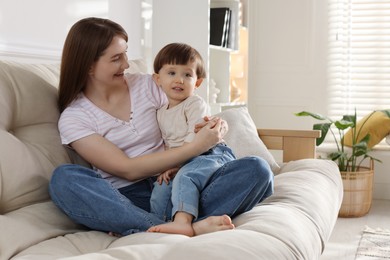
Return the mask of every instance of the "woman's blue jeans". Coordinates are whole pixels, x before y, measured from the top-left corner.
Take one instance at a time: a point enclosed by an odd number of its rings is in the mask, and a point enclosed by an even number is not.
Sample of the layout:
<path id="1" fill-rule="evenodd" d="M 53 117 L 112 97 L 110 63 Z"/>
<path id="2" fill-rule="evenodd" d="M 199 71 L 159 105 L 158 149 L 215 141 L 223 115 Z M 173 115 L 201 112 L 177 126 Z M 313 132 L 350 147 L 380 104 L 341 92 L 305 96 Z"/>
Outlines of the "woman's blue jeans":
<path id="1" fill-rule="evenodd" d="M 49 185 L 49 191 L 53 202 L 75 222 L 86 226 L 91 229 L 109 232 L 113 232 L 124 235 L 145 231 L 152 226 L 164 223 L 162 219 L 150 212 L 150 198 L 155 178 L 149 178 L 118 190 L 93 170 L 79 165 L 68 164 L 57 167 L 54 172 Z M 247 157 L 227 163 L 213 174 L 200 194 L 198 219 L 203 219 L 209 216 L 217 216 L 225 214 L 234 217 L 253 208 L 258 203 L 273 193 L 273 174 L 265 160 L 258 157 Z"/>

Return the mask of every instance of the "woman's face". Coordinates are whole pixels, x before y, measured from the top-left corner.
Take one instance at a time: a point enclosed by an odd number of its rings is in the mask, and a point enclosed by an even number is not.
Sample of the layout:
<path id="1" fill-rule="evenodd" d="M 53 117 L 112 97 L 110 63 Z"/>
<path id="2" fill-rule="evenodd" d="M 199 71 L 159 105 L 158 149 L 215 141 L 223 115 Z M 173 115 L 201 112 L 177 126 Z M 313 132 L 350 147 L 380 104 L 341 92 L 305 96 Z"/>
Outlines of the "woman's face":
<path id="1" fill-rule="evenodd" d="M 89 78 L 88 85 L 92 87 L 101 86 L 105 87 L 116 86 L 122 86 L 124 81 L 124 70 L 128 68 L 129 66 L 127 55 L 127 42 L 122 38 L 118 36 L 115 36 L 111 43 L 96 62 L 92 66 L 89 73 Z"/>

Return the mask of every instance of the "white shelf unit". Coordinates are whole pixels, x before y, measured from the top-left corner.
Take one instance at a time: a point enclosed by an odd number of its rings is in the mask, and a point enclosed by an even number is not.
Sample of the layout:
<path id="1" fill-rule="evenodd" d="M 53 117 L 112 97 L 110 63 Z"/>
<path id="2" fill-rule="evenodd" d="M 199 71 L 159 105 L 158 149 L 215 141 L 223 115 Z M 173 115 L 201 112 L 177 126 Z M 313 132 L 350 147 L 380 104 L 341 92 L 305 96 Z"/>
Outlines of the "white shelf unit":
<path id="1" fill-rule="evenodd" d="M 229 31 L 229 35 L 231 43 L 229 47 L 232 51 L 237 50 L 238 50 L 239 46 L 239 25 L 240 25 L 239 21 L 240 17 L 239 18 L 240 10 L 240 1 L 238 0 L 211 0 L 210 3 L 210 8 L 217 8 L 226 7 L 230 9 L 231 10 L 231 14 Z M 219 48 L 222 49 L 227 49 L 225 48 Z"/>
<path id="2" fill-rule="evenodd" d="M 216 84 L 216 88 L 220 90 L 217 97 L 217 103 L 230 103 L 230 51 L 227 50 L 217 49 L 213 47 L 210 47 L 209 58 L 210 63 L 209 64 L 209 77 L 214 80 Z"/>
<path id="3" fill-rule="evenodd" d="M 208 77 L 197 91 L 198 95 L 202 96 L 210 105 L 213 114 L 232 106 L 245 105 L 245 102 L 231 104 L 230 91 L 231 54 L 239 51 L 240 35 L 239 24 L 240 0 L 165 0 L 163 1 L 153 1 L 152 32 L 152 57 L 154 57 L 161 48 L 167 44 L 173 42 L 183 42 L 189 44 L 198 50 L 202 56 L 208 69 Z M 234 40 L 233 48 L 225 48 L 209 45 L 209 39 L 210 25 L 209 21 L 210 15 L 210 9 L 216 7 L 229 7 L 232 11 L 232 22 L 230 26 L 233 30 Z M 215 83 L 220 92 L 217 97 L 215 104 L 210 96 L 209 85 L 211 78 Z M 172 12 L 173 8 L 176 11 Z"/>

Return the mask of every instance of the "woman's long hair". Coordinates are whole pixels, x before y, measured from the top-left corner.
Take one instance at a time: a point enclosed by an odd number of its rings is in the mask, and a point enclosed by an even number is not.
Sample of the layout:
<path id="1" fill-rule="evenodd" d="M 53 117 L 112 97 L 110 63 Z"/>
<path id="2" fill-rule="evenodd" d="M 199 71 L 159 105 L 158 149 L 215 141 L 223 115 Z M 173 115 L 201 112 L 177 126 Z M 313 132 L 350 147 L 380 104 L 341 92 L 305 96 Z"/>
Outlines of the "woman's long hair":
<path id="1" fill-rule="evenodd" d="M 115 36 L 119 36 L 128 41 L 128 37 L 126 31 L 118 24 L 108 19 L 89 17 L 81 20 L 74 24 L 70 30 L 65 41 L 62 56 L 59 85 L 59 95 L 58 104 L 60 112 L 63 112 L 68 105 L 74 100 L 81 91 L 83 91 L 87 83 L 89 71 L 93 65 L 105 51 L 112 41 Z"/>

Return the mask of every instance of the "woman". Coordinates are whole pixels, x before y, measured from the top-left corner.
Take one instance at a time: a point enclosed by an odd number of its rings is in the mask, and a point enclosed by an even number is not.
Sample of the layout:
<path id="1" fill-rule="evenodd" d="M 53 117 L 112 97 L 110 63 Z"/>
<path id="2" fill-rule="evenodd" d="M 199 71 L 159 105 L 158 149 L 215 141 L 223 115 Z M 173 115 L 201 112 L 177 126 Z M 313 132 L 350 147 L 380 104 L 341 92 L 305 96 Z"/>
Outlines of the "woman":
<path id="1" fill-rule="evenodd" d="M 76 222 L 84 225 L 92 229 L 117 233 L 123 235 L 143 231 L 165 222 L 150 212 L 150 197 L 155 175 L 179 165 L 209 149 L 221 140 L 221 119 L 216 119 L 205 123 L 192 142 L 188 145 L 175 149 L 165 151 L 155 112 L 167 102 L 166 96 L 153 81 L 151 75 L 131 74 L 124 74 L 124 70 L 129 67 L 127 60 L 127 34 L 121 26 L 107 19 L 93 18 L 86 18 L 79 21 L 71 28 L 65 41 L 62 58 L 59 88 L 59 108 L 61 113 L 59 128 L 63 145 L 69 146 L 93 166 L 93 170 L 79 165 L 62 165 L 55 170 L 50 183 L 49 190 L 54 203 Z M 272 176 L 259 170 L 263 167 L 257 163 L 241 161 L 215 173 L 201 194 L 199 221 L 192 223 L 195 235 L 234 228 L 230 218 L 250 209 L 266 196 L 272 188 Z"/>

